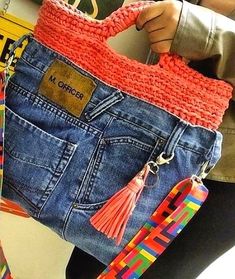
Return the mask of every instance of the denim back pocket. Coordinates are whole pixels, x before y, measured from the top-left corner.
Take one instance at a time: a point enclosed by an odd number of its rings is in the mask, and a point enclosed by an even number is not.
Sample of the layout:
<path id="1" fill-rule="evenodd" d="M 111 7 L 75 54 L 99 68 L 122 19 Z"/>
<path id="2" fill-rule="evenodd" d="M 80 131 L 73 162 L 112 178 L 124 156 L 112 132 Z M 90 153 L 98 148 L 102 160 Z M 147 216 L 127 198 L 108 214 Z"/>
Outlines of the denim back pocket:
<path id="1" fill-rule="evenodd" d="M 11 110 L 7 108 L 6 113 L 5 143 L 4 146 L 5 157 L 4 174 L 4 180 L 3 195 L 7 198 L 22 202 L 21 206 L 28 208 L 29 205 L 36 211 L 42 207 L 62 176 L 70 160 L 76 149 L 77 145 L 58 138 L 48 133 L 34 125 Z"/>

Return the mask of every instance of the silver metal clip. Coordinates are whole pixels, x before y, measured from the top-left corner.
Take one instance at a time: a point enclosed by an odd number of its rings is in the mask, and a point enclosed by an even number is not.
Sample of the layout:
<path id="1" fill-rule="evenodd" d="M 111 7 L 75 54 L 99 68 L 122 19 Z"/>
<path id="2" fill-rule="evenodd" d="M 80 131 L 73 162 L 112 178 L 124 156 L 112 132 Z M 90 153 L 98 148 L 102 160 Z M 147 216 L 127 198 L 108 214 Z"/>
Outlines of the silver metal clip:
<path id="1" fill-rule="evenodd" d="M 159 166 L 165 164 L 169 164 L 169 163 L 174 157 L 174 153 L 169 157 L 168 158 L 164 158 L 165 152 L 163 152 L 157 157 L 156 161 L 149 161 L 148 164 L 150 167 L 150 172 L 154 173 L 152 174 L 157 174 L 159 170 Z"/>
<path id="2" fill-rule="evenodd" d="M 150 172 L 154 174 L 157 174 L 159 170 L 159 167 L 157 163 L 153 161 L 150 161 L 147 163 L 150 167 Z"/>
<path id="3" fill-rule="evenodd" d="M 164 158 L 163 155 L 165 155 L 165 152 L 163 152 L 157 157 L 156 162 L 158 165 L 169 164 L 169 163 L 174 157 L 174 153 L 169 157 L 168 158 Z"/>
<path id="4" fill-rule="evenodd" d="M 190 177 L 192 184 L 195 180 L 198 184 L 203 184 L 201 178 L 199 176 L 193 175 L 192 174 L 191 179 Z"/>

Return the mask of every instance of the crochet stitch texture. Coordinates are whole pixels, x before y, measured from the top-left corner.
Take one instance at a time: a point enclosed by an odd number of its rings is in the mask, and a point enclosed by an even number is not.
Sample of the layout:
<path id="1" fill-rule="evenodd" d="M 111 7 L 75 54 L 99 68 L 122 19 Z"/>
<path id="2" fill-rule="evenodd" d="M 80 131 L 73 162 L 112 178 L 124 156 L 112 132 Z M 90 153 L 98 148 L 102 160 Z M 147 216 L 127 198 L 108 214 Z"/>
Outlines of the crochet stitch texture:
<path id="1" fill-rule="evenodd" d="M 232 87 L 223 81 L 209 78 L 190 68 L 178 55 L 162 54 L 157 65 L 146 65 L 126 57 L 117 53 L 108 46 L 107 41 L 109 37 L 114 36 L 134 24 L 137 17 L 141 10 L 155 2 L 149 1 L 139 1 L 123 7 L 113 13 L 103 21 L 95 20 L 86 16 L 86 15 L 61 0 L 44 0 L 35 29 L 34 34 L 35 38 L 40 42 L 65 56 L 77 65 L 108 84 L 117 88 L 129 94 L 161 108 L 192 124 L 202 126 L 211 129 L 217 129 L 221 122 L 224 113 L 228 106 L 229 100 L 232 95 Z"/>

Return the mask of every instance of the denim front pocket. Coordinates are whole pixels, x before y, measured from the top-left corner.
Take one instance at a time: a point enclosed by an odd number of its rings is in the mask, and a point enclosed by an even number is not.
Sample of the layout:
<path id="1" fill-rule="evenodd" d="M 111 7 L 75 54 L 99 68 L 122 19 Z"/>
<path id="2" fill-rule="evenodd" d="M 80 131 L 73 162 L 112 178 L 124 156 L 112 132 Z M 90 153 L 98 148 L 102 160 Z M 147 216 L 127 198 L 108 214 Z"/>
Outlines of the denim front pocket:
<path id="1" fill-rule="evenodd" d="M 28 208 L 28 205 L 32 207 L 37 211 L 41 208 L 61 178 L 70 160 L 76 149 L 77 145 L 58 138 L 44 131 L 20 116 L 8 108 L 7 107 L 6 112 L 5 145 L 4 146 L 5 155 L 4 176 L 4 182 L 3 195 L 7 198 L 12 199 L 19 203 L 24 207 Z"/>
<path id="2" fill-rule="evenodd" d="M 85 210 L 93 210 L 94 208 L 98 208 L 115 193 L 128 183 L 143 167 L 148 161 L 155 147 L 156 153 L 158 150 L 157 146 L 159 141 L 159 149 L 162 142 L 157 135 L 152 134 L 140 126 L 132 124 L 124 119 L 114 118 L 105 131 L 97 146 L 91 161 L 83 187 L 83 197 L 78 205 L 81 210 L 83 206 Z"/>

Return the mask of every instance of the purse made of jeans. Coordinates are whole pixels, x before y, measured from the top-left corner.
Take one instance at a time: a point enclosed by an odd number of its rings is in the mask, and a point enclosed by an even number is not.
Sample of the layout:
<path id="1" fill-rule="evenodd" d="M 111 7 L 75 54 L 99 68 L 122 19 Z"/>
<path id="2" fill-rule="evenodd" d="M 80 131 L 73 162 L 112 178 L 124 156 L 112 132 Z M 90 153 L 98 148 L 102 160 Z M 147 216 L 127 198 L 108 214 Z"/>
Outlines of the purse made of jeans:
<path id="1" fill-rule="evenodd" d="M 138 278 L 165 249 L 183 228 L 199 208 L 206 197 L 207 192 L 201 181 L 193 176 L 205 173 L 216 163 L 220 155 L 221 135 L 216 130 L 231 97 L 232 88 L 225 82 L 208 78 L 191 69 L 177 55 L 163 54 L 156 66 L 145 65 L 116 53 L 107 45 L 107 39 L 126 29 L 134 23 L 140 11 L 154 2 L 138 2 L 119 9 L 103 21 L 93 20 L 62 1 L 45 0 L 40 12 L 33 36 L 24 37 L 13 45 L 10 57 L 14 54 L 14 50 L 28 37 L 29 43 L 16 66 L 15 74 L 9 81 L 6 92 L 7 101 L 6 122 L 6 169 L 3 195 L 19 203 L 28 210 L 29 214 L 55 231 L 64 238 L 106 263 L 120 253 L 99 278 Z M 114 247 L 112 242 L 114 238 L 119 246 Z"/>
<path id="2" fill-rule="evenodd" d="M 193 176 L 177 184 L 170 192 L 164 200 L 134 237 L 110 264 L 98 278 L 139 278 L 147 269 L 164 251 L 188 223 L 198 210 L 208 195 L 208 191 L 199 178 Z M 1 75 L 1 89 L 0 93 L 1 101 L 1 131 L 5 129 L 4 125 L 5 119 L 4 115 L 5 111 L 5 87 L 9 77 L 4 71 Z M 1 160 L 1 185 L 2 187 L 3 157 L 3 152 L 2 153 Z M 1 134 L 2 139 L 1 144 L 1 152 L 3 149 L 3 132 Z M 9 270 L 3 267 L 4 274 L 8 274 Z"/>

